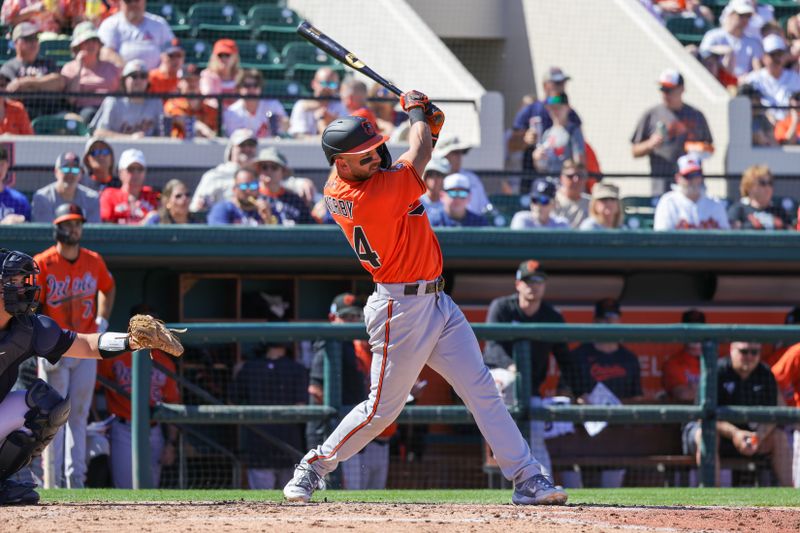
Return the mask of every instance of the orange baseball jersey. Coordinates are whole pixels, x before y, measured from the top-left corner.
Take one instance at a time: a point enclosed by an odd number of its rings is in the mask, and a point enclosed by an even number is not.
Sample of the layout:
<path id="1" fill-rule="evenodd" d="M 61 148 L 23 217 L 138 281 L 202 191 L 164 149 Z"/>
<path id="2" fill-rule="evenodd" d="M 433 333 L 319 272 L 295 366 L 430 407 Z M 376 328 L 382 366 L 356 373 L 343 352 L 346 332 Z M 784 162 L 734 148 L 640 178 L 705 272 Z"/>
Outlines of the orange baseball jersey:
<path id="1" fill-rule="evenodd" d="M 410 162 L 399 160 L 390 170 L 380 170 L 365 181 L 346 181 L 333 172 L 324 189 L 325 203 L 334 220 L 341 228 L 364 268 L 371 273 L 375 283 L 406 283 L 437 278 L 442 272 L 442 253 L 424 208 L 419 199 L 426 190 L 424 183 Z"/>
<path id="2" fill-rule="evenodd" d="M 101 256 L 93 251 L 81 247 L 77 260 L 72 262 L 61 256 L 55 245 L 33 257 L 41 270 L 37 281 L 42 288 L 40 295 L 41 313 L 53 318 L 62 328 L 74 330 L 79 333 L 96 333 L 96 296 L 98 291 L 107 292 L 114 288 L 114 280 Z"/>
<path id="3" fill-rule="evenodd" d="M 800 343 L 792 346 L 785 352 L 778 362 L 773 365 L 772 370 L 778 384 L 779 390 L 783 395 L 787 405 L 791 406 L 800 407 Z"/>
<path id="4" fill-rule="evenodd" d="M 131 393 L 132 360 L 130 351 L 111 359 L 105 359 L 98 362 L 97 373 L 107 378 L 129 393 Z M 162 372 L 154 368 L 151 371 L 150 399 L 148 403 L 151 407 L 160 402 L 171 403 L 180 403 L 180 398 L 177 383 Z M 108 411 L 125 420 L 131 420 L 131 399 L 122 396 L 113 390 L 105 389 Z M 151 350 L 151 354 L 154 360 L 174 373 L 176 368 L 172 357 L 159 350 Z"/>
<path id="5" fill-rule="evenodd" d="M 698 385 L 700 374 L 700 361 L 698 357 L 693 356 L 684 350 L 671 356 L 664 364 L 662 370 L 662 376 L 664 388 L 668 392 L 678 386 L 687 386 L 690 384 Z"/>

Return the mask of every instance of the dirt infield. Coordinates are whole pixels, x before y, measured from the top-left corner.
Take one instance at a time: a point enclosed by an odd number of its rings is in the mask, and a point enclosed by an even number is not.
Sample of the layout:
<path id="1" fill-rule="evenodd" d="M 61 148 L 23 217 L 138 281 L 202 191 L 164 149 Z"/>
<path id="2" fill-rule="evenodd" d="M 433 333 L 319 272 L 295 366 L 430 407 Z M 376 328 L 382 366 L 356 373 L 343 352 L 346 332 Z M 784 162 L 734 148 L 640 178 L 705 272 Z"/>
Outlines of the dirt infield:
<path id="1" fill-rule="evenodd" d="M 38 506 L 1 508 L 2 531 L 25 533 L 57 530 L 61 532 L 105 532 L 122 533 L 135 532 L 190 531 L 194 533 L 219 533 L 239 531 L 322 532 L 427 532 L 460 531 L 487 533 L 507 533 L 520 531 L 589 533 L 621 530 L 673 532 L 697 531 L 712 532 L 735 531 L 780 533 L 800 531 L 800 509 L 768 508 L 672 507 L 622 507 L 579 505 L 562 507 L 517 507 L 510 505 L 444 505 L 345 503 L 282 504 L 267 502 L 99 503 L 46 503 Z"/>

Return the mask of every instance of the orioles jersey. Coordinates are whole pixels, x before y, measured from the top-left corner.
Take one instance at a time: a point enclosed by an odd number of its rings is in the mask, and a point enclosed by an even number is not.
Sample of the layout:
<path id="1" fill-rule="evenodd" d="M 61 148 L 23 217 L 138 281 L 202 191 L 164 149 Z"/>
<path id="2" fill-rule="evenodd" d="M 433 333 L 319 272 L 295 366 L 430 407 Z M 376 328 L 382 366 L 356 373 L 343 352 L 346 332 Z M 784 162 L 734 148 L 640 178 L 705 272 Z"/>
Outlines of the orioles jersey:
<path id="1" fill-rule="evenodd" d="M 114 281 L 101 256 L 95 252 L 81 247 L 76 261 L 68 261 L 59 253 L 55 245 L 33 257 L 39 267 L 38 283 L 42 288 L 39 297 L 41 307 L 38 311 L 52 318 L 63 328 L 82 333 L 95 333 L 97 327 L 95 323 L 96 313 L 96 297 L 98 290 L 106 293 L 114 288 Z"/>
<path id="2" fill-rule="evenodd" d="M 404 283 L 436 279 L 442 272 L 442 256 L 438 241 L 431 227 L 423 205 L 418 198 L 427 191 L 424 183 L 409 161 L 399 160 L 390 170 L 380 170 L 367 180 L 359 181 L 348 181 L 341 178 L 334 171 L 324 187 L 325 203 L 334 220 L 341 228 L 363 267 L 370 272 L 375 283 Z"/>

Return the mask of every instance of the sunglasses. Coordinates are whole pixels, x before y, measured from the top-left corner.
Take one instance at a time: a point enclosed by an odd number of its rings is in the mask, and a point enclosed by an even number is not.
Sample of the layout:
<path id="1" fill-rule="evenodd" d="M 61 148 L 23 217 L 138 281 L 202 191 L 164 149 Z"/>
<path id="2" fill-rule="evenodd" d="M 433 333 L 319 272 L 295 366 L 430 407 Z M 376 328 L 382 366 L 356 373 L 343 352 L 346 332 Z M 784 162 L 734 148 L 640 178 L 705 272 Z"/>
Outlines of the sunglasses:
<path id="1" fill-rule="evenodd" d="M 74 166 L 76 167 L 70 166 L 61 166 L 60 169 L 62 173 L 69 174 L 80 174 L 81 169 L 79 168 L 81 167 Z"/>
<path id="2" fill-rule="evenodd" d="M 135 80 L 147 80 L 148 78 L 148 74 L 146 73 L 134 73 L 127 76 Z"/>
<path id="3" fill-rule="evenodd" d="M 260 83 L 254 82 L 250 82 L 248 83 L 244 83 L 240 86 L 243 88 L 250 89 L 260 89 L 261 87 Z"/>
<path id="4" fill-rule="evenodd" d="M 759 185 L 763 187 L 772 187 L 774 183 L 770 180 L 764 179 L 759 179 L 760 180 L 757 180 L 758 185 Z"/>
<path id="5" fill-rule="evenodd" d="M 249 183 L 242 183 L 238 184 L 238 188 L 243 191 L 258 191 L 259 187 L 259 186 L 258 182 L 251 182 Z"/>
<path id="6" fill-rule="evenodd" d="M 738 352 L 742 354 L 742 355 L 751 356 L 756 356 L 760 354 L 760 349 L 758 348 L 747 348 L 743 349 L 738 349 Z"/>
<path id="7" fill-rule="evenodd" d="M 543 198 L 532 198 L 531 201 L 532 204 L 541 205 L 545 206 L 550 204 L 552 200 L 546 197 L 545 197 Z"/>
<path id="8" fill-rule="evenodd" d="M 340 86 L 338 82 L 330 81 L 320 81 L 319 84 L 321 87 L 329 89 L 336 89 Z"/>
<path id="9" fill-rule="evenodd" d="M 231 57 L 231 54 L 227 53 L 220 53 L 216 55 L 221 59 L 227 59 Z"/>
<path id="10" fill-rule="evenodd" d="M 448 196 L 452 198 L 460 198 L 464 199 L 468 197 L 471 191 L 465 190 L 455 189 L 457 190 L 450 190 L 446 191 Z"/>
<path id="11" fill-rule="evenodd" d="M 95 149 L 92 149 L 89 153 L 90 155 L 94 157 L 111 155 L 111 150 L 108 148 L 99 148 Z"/>

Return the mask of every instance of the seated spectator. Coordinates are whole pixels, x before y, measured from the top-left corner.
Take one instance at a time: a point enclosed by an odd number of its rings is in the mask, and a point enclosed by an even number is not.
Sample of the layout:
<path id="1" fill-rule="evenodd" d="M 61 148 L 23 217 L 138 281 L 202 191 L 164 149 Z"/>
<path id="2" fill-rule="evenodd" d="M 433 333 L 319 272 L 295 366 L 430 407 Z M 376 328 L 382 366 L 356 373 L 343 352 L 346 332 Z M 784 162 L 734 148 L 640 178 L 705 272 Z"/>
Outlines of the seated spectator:
<path id="1" fill-rule="evenodd" d="M 566 219 L 553 215 L 555 203 L 556 185 L 550 178 L 537 178 L 531 187 L 530 202 L 530 210 L 516 212 L 510 224 L 510 229 L 570 229 L 569 223 Z"/>
<path id="2" fill-rule="evenodd" d="M 375 116 L 378 128 L 382 134 L 390 136 L 390 140 L 397 140 L 394 136 L 395 129 L 407 122 L 408 116 L 402 110 L 397 110 L 398 100 L 397 96 L 378 83 L 374 83 L 370 89 L 368 95 L 370 100 L 367 102 L 367 106 Z M 387 99 L 387 101 L 372 101 L 373 98 Z"/>
<path id="3" fill-rule="evenodd" d="M 784 119 L 788 114 L 786 110 L 777 108 L 789 106 L 791 95 L 800 91 L 800 75 L 797 71 L 785 68 L 788 49 L 783 38 L 775 34 L 767 36 L 764 40 L 764 49 L 765 53 L 763 59 L 764 66 L 750 73 L 744 78 L 744 82 L 753 85 L 761 94 L 761 102 L 764 106 L 773 107 L 767 111 L 775 122 Z"/>
<path id="4" fill-rule="evenodd" d="M 192 213 L 189 212 L 190 195 L 187 187 L 180 179 L 171 179 L 165 185 L 161 193 L 159 206 L 157 210 L 151 211 L 146 215 L 142 223 L 144 225 L 177 224 L 187 224 L 196 222 Z"/>
<path id="5" fill-rule="evenodd" d="M 310 224 L 315 222 L 311 216 L 308 206 L 303 198 L 283 185 L 284 180 L 292 174 L 287 160 L 283 154 L 274 147 L 261 149 L 252 162 L 258 175 L 259 183 L 259 193 L 268 203 L 271 212 L 281 225 Z"/>
<path id="6" fill-rule="evenodd" d="M 728 45 L 732 51 L 723 59 L 723 64 L 728 71 L 739 79 L 753 70 L 761 67 L 761 61 L 764 51 L 760 38 L 746 35 L 745 31 L 755 11 L 748 0 L 732 0 L 730 4 L 730 11 L 721 21 L 721 26 L 707 32 L 703 37 L 700 47 L 701 53 L 707 53 L 714 45 Z"/>
<path id="7" fill-rule="evenodd" d="M 362 117 L 368 120 L 378 129 L 377 118 L 367 104 L 368 92 L 367 85 L 363 82 L 352 78 L 348 78 L 343 81 L 340 88 L 340 98 L 342 103 L 345 107 L 348 115 Z"/>
<path id="8" fill-rule="evenodd" d="M 672 355 L 667 359 L 662 368 L 662 381 L 668 400 L 677 403 L 687 403 L 691 404 L 696 402 L 701 370 L 700 359 L 702 355 L 702 342 L 689 342 L 682 347 L 681 351 Z M 697 309 L 689 309 L 682 314 L 681 323 L 687 324 L 696 323 L 706 324 L 705 314 Z"/>
<path id="9" fill-rule="evenodd" d="M 48 32 L 54 34 L 68 33 L 76 21 L 80 19 L 81 15 L 82 2 L 57 1 L 53 2 L 48 2 L 37 0 L 5 0 L 0 11 L 0 23 L 6 26 L 15 26 L 23 22 L 33 23 L 41 32 Z"/>
<path id="10" fill-rule="evenodd" d="M 10 165 L 8 149 L 4 146 L 0 144 L 0 225 L 19 224 L 30 220 L 31 216 L 31 207 L 25 195 L 12 188 L 8 183 L 7 179 Z"/>
<path id="11" fill-rule="evenodd" d="M 681 229 L 730 229 L 727 215 L 723 203 L 716 199 L 707 196 L 705 192 L 704 178 L 700 161 L 689 155 L 679 157 L 678 164 L 679 170 L 675 176 L 676 185 L 673 190 L 661 196 L 656 206 L 654 218 L 654 231 L 665 231 Z"/>
<path id="12" fill-rule="evenodd" d="M 463 168 L 463 159 L 472 147 L 472 145 L 455 137 L 450 137 L 439 142 L 434 152 L 434 156 L 443 157 L 447 160 L 450 165 L 452 174 L 460 174 L 468 178 L 470 185 L 471 196 L 468 208 L 474 213 L 483 215 L 489 203 L 489 200 L 484 187 L 480 178 L 475 172 Z"/>
<path id="13" fill-rule="evenodd" d="M 168 93 L 176 93 L 179 80 L 179 76 L 184 64 L 185 52 L 181 46 L 179 39 L 174 38 L 165 45 L 160 55 L 160 64 L 154 69 L 150 70 L 148 76 L 149 86 L 148 91 L 155 94 Z"/>
<path id="14" fill-rule="evenodd" d="M 773 201 L 774 185 L 774 179 L 767 165 L 756 165 L 747 168 L 741 177 L 740 188 L 741 199 L 729 208 L 728 213 L 731 229 L 740 229 L 779 230 L 790 228 L 792 223 L 783 207 Z"/>
<path id="15" fill-rule="evenodd" d="M 21 135 L 33 135 L 33 131 L 30 119 L 23 103 L 19 101 L 10 99 L 4 96 L 0 96 L 0 134 Z M 5 91 L 10 81 L 0 70 L 0 91 Z"/>
<path id="16" fill-rule="evenodd" d="M 163 113 L 162 103 L 159 99 L 140 96 L 109 97 L 103 99 L 102 103 L 90 125 L 94 135 L 109 137 L 120 137 L 137 138 L 159 136 L 160 132 Z M 130 94 L 142 94 L 147 91 L 148 81 L 148 76 L 145 64 L 140 60 L 134 60 L 125 65 L 123 72 L 121 86 L 122 92 Z"/>
<path id="17" fill-rule="evenodd" d="M 39 57 L 40 47 L 38 37 L 38 28 L 30 22 L 23 22 L 14 27 L 12 34 L 12 39 L 14 43 L 15 57 L 4 63 L 0 69 L 0 73 L 10 81 L 6 87 L 7 92 L 31 92 L 58 93 L 64 91 L 66 83 L 65 79 L 59 74 L 56 64 L 52 59 Z M 64 108 L 64 101 L 60 98 L 34 97 L 25 97 L 21 99 L 31 119 L 40 115 L 51 114 Z"/>
<path id="18" fill-rule="evenodd" d="M 237 170 L 252 161 L 256 154 L 257 148 L 257 141 L 252 130 L 236 130 L 230 137 L 224 153 L 224 162 L 205 172 L 195 190 L 190 206 L 190 211 L 195 212 L 208 210 L 215 204 L 225 198 L 232 199 L 233 195 L 234 175 Z"/>
<path id="19" fill-rule="evenodd" d="M 562 384 L 558 387 L 563 390 L 570 390 L 578 404 L 588 403 L 588 397 L 600 382 L 623 403 L 634 403 L 643 400 L 640 366 L 638 356 L 617 342 L 585 342 L 570 353 L 571 364 L 561 376 Z M 599 324 L 616 324 L 620 323 L 621 311 L 619 303 L 615 298 L 605 298 L 596 302 L 593 322 Z M 601 471 L 601 486 L 605 488 L 618 488 L 622 486 L 625 473 L 625 469 L 614 469 Z M 579 472 L 577 478 L 569 481 L 569 486 L 582 487 L 582 481 Z"/>
<path id="20" fill-rule="evenodd" d="M 121 182 L 113 176 L 113 170 L 115 165 L 113 149 L 109 143 L 103 139 L 98 137 L 91 137 L 85 144 L 82 161 L 86 169 L 86 173 L 82 180 L 82 184 L 95 191 L 100 192 L 106 187 L 121 187 Z"/>
<path id="21" fill-rule="evenodd" d="M 262 94 L 263 76 L 257 68 L 240 71 L 237 81 L 237 91 L 243 97 L 232 104 L 224 111 L 223 120 L 223 126 L 227 136 L 237 129 L 249 129 L 254 132 L 257 138 L 263 138 L 271 136 L 278 136 L 286 131 L 288 124 L 288 118 L 282 105 L 278 100 L 254 98 Z"/>
<path id="22" fill-rule="evenodd" d="M 576 228 L 589 216 L 589 204 L 591 197 L 586 193 L 588 176 L 584 164 L 568 159 L 563 162 L 560 172 L 560 185 L 556 193 L 554 215 L 566 219 L 572 228 Z"/>
<path id="23" fill-rule="evenodd" d="M 329 124 L 338 117 L 347 115 L 347 111 L 341 101 L 330 99 L 337 96 L 339 88 L 339 74 L 329 67 L 322 67 L 316 71 L 311 83 L 313 95 L 318 100 L 306 99 L 298 100 L 293 107 L 290 119 L 289 134 L 295 137 L 312 136 L 320 135 Z"/>
<path id="24" fill-rule="evenodd" d="M 775 23 L 775 15 L 773 6 L 765 2 L 759 2 L 759 0 L 746 0 L 752 7 L 754 11 L 744 31 L 744 35 L 758 39 L 763 37 L 763 30 L 765 26 Z M 729 1 L 722 11 L 718 20 L 721 26 L 731 12 L 740 2 L 733 3 Z"/>
<path id="25" fill-rule="evenodd" d="M 767 117 L 766 111 L 762 106 L 761 102 L 762 98 L 760 91 L 751 84 L 745 83 L 739 86 L 738 95 L 749 97 L 751 106 L 751 121 L 752 143 L 755 146 L 778 146 L 778 142 L 775 137 L 774 132 L 774 126 Z"/>
<path id="26" fill-rule="evenodd" d="M 100 197 L 101 220 L 105 222 L 134 225 L 140 224 L 148 212 L 152 211 L 158 203 L 158 193 L 148 186 L 143 185 L 146 179 L 146 161 L 143 153 L 137 149 L 128 149 L 121 153 L 118 168 L 119 176 L 121 183 L 121 188 L 107 187 L 102 190 Z"/>
<path id="27" fill-rule="evenodd" d="M 545 108 L 550 116 L 553 124 L 550 128 L 544 130 L 532 154 L 534 166 L 538 172 L 554 175 L 560 172 L 563 164 L 566 160 L 572 160 L 576 163 L 584 163 L 586 159 L 586 153 L 585 142 L 581 128 L 570 121 L 570 107 L 566 93 L 549 97 L 545 101 Z"/>
<path id="28" fill-rule="evenodd" d="M 244 167 L 237 170 L 234 175 L 233 192 L 231 200 L 223 199 L 214 204 L 208 214 L 207 221 L 209 225 L 239 225 L 256 226 L 266 224 L 277 224 L 278 220 L 273 214 L 270 208 L 270 203 L 264 198 L 259 198 L 259 180 L 255 171 L 250 168 Z"/>
<path id="29" fill-rule="evenodd" d="M 471 193 L 469 179 L 462 174 L 451 174 L 444 179 L 441 197 L 442 209 L 428 214 L 429 221 L 433 227 L 479 227 L 488 225 L 487 221 L 483 216 L 469 210 L 468 206 Z"/>
<path id="30" fill-rule="evenodd" d="M 66 79 L 66 91 L 71 92 L 91 93 L 98 95 L 118 91 L 120 83 L 120 68 L 112 62 L 100 60 L 100 52 L 102 45 L 98 34 L 91 22 L 85 21 L 77 25 L 72 36 L 70 46 L 74 59 L 63 66 L 60 73 Z M 102 102 L 102 96 L 94 97 L 85 97 L 69 98 L 72 104 L 85 123 L 89 124 Z"/>
<path id="31" fill-rule="evenodd" d="M 98 32 L 104 45 L 102 58 L 111 61 L 121 67 L 134 60 L 142 60 L 146 73 L 158 66 L 160 59 L 160 53 L 164 46 L 175 38 L 169 24 L 160 16 L 146 12 L 146 0 L 124 0 L 119 5 L 120 11 L 104 20 L 99 27 Z"/>
<path id="32" fill-rule="evenodd" d="M 207 67 L 200 73 L 200 85 L 201 93 L 205 95 L 232 94 L 237 93 L 237 79 L 241 71 L 238 47 L 235 41 L 231 39 L 221 39 L 215 42 Z M 210 98 L 206 102 L 213 107 L 218 108 L 218 103 L 217 99 Z M 230 105 L 233 100 L 224 100 L 223 107 Z"/>
<path id="33" fill-rule="evenodd" d="M 719 360 L 717 382 L 717 400 L 719 406 L 739 405 L 744 406 L 775 406 L 779 404 L 777 384 L 773 375 L 767 366 L 760 361 L 761 345 L 756 342 L 731 342 L 730 347 L 730 356 Z M 719 457 L 751 457 L 755 455 L 769 456 L 772 466 L 772 470 L 779 486 L 792 486 L 791 452 L 786 434 L 782 428 L 773 424 L 753 423 L 734 424 L 730 422 L 718 421 L 716 425 L 718 437 L 717 456 L 717 465 L 719 465 Z M 695 455 L 699 467 L 702 435 L 699 421 L 688 423 L 683 433 L 684 453 Z M 719 469 L 716 476 L 718 486 L 720 483 Z"/>
<path id="34" fill-rule="evenodd" d="M 210 105 L 202 98 L 188 96 L 200 94 L 200 70 L 196 64 L 187 64 L 181 69 L 177 89 L 184 96 L 167 100 L 164 105 L 164 114 L 171 119 L 171 137 L 183 139 L 195 136 L 206 138 L 217 138 L 218 120 L 217 108 Z M 187 131 L 187 125 L 192 126 L 192 131 Z"/>
<path id="35" fill-rule="evenodd" d="M 592 189 L 591 199 L 589 205 L 589 216 L 583 220 L 579 227 L 580 230 L 607 230 L 618 229 L 622 226 L 623 216 L 619 195 L 619 190 L 617 186 L 603 182 L 597 182 Z"/>
<path id="36" fill-rule="evenodd" d="M 786 405 L 800 408 L 800 344 L 795 344 L 788 348 L 781 358 L 773 365 L 772 372 L 775 378 Z M 793 433 L 793 451 L 792 474 L 794 488 L 800 488 L 800 427 L 795 426 Z"/>
<path id="37" fill-rule="evenodd" d="M 774 133 L 775 140 L 781 144 L 794 145 L 800 144 L 800 129 L 797 127 L 800 122 L 800 91 L 792 93 L 789 99 L 789 105 L 792 108 L 788 110 L 788 114 L 781 120 L 775 124 Z"/>
<path id="38" fill-rule="evenodd" d="M 429 219 L 438 219 L 444 209 L 441 198 L 443 191 L 444 179 L 451 171 L 451 167 L 447 159 L 440 157 L 432 157 L 426 167 L 422 176 L 427 188 L 427 192 L 420 197 L 420 201 L 425 207 Z"/>
<path id="39" fill-rule="evenodd" d="M 738 84 L 738 80 L 725 66 L 724 62 L 725 58 L 731 54 L 732 50 L 728 45 L 720 44 L 701 50 L 697 49 L 696 53 L 699 60 L 714 77 L 725 87 L 734 91 Z"/>
<path id="40" fill-rule="evenodd" d="M 51 223 L 55 218 L 56 209 L 62 204 L 69 203 L 78 205 L 83 211 L 86 223 L 100 223 L 99 194 L 94 190 L 80 184 L 83 172 L 79 156 L 73 152 L 64 152 L 58 156 L 54 167 L 55 182 L 41 188 L 35 192 L 32 201 L 32 222 Z"/>

